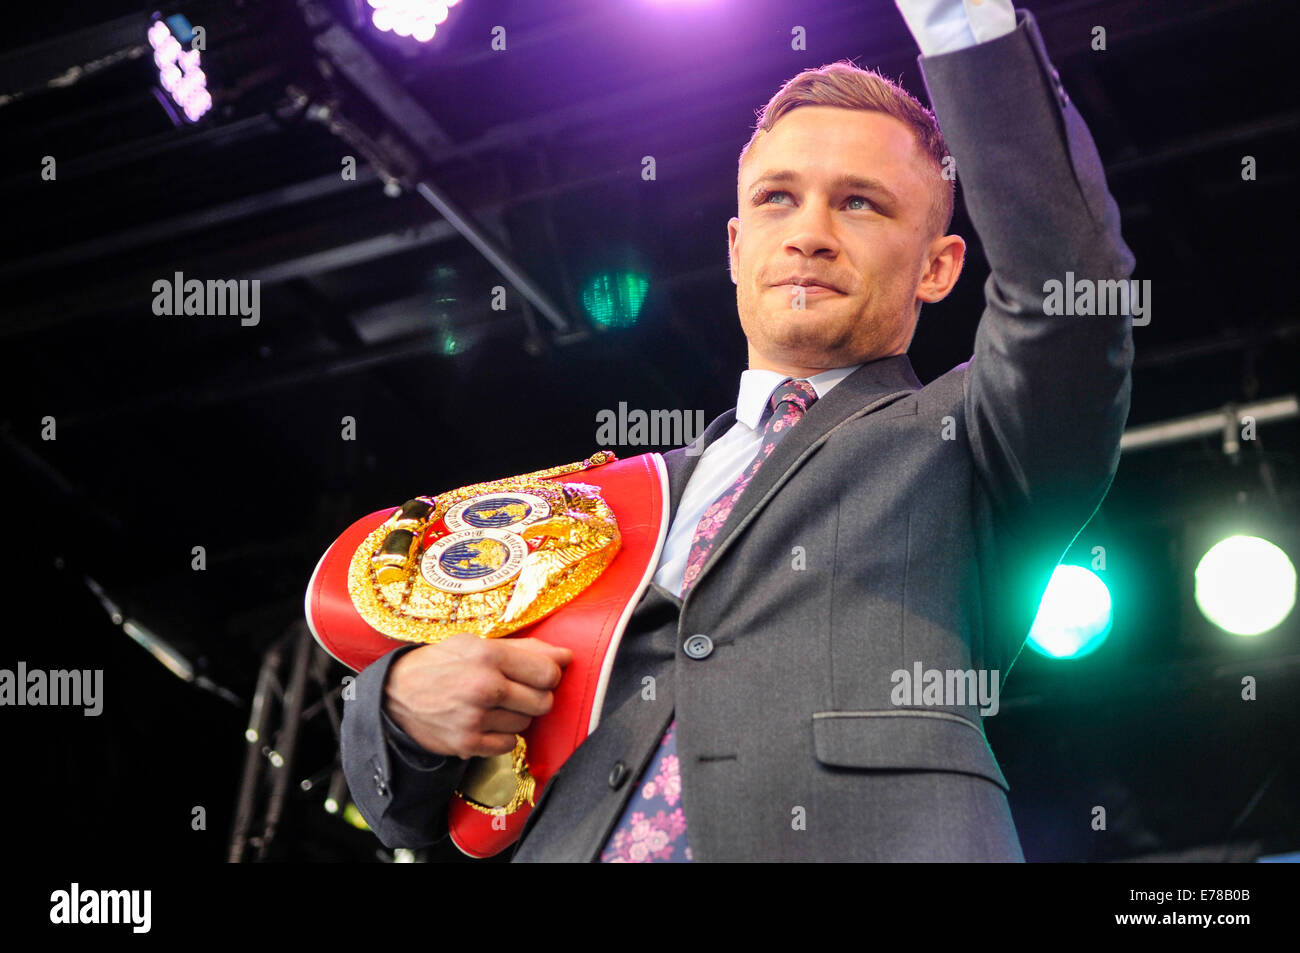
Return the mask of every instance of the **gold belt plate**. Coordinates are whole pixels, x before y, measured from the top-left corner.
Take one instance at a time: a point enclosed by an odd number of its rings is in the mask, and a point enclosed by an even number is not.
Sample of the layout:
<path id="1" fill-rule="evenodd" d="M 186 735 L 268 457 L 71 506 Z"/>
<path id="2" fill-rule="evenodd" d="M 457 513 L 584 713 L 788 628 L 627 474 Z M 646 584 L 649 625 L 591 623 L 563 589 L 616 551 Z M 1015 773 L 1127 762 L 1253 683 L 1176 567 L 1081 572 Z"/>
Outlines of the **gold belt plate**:
<path id="1" fill-rule="evenodd" d="M 508 635 L 537 621 L 579 595 L 614 560 L 622 542 L 616 516 L 594 485 L 547 479 L 604 464 L 614 457 L 603 451 L 575 463 L 528 474 L 466 486 L 440 494 L 411 499 L 364 539 L 350 560 L 348 579 L 349 596 L 361 617 L 381 634 L 407 642 L 435 643 L 461 631 L 492 638 Z"/>

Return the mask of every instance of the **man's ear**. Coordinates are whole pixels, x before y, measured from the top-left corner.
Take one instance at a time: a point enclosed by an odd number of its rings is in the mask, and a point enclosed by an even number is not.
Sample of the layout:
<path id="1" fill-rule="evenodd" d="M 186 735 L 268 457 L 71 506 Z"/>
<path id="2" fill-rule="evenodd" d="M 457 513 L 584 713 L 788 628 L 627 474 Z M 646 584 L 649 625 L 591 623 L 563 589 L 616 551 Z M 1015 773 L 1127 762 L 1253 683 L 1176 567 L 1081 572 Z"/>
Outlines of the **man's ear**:
<path id="1" fill-rule="evenodd" d="M 936 238 L 929 247 L 917 294 L 919 300 L 926 303 L 935 303 L 945 298 L 956 284 L 964 264 L 965 242 L 960 236 L 954 234 Z"/>
<path id="2" fill-rule="evenodd" d="M 738 284 L 737 277 L 738 256 L 737 245 L 741 223 L 739 218 L 733 216 L 728 223 L 729 261 L 730 276 L 733 284 Z"/>

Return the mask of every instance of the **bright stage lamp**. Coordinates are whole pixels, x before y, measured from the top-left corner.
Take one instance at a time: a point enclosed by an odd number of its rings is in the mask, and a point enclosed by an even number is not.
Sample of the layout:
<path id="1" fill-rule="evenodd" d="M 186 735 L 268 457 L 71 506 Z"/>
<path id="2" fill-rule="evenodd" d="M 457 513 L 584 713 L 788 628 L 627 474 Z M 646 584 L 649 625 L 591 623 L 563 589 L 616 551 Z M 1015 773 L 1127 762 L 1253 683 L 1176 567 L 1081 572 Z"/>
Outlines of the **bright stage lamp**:
<path id="1" fill-rule="evenodd" d="M 206 76 L 200 65 L 200 52 L 194 49 L 184 50 L 183 42 L 190 42 L 193 36 L 193 29 L 184 17 L 176 15 L 164 20 L 155 20 L 146 34 L 154 53 L 154 61 L 159 71 L 159 83 L 190 122 L 196 122 L 211 109 L 213 101 L 206 84 Z"/>
<path id="2" fill-rule="evenodd" d="M 1077 566 L 1063 565 L 1056 568 L 1041 601 L 1028 640 L 1030 647 L 1041 654 L 1054 659 L 1069 659 L 1082 657 L 1096 650 L 1105 640 L 1111 631 L 1113 619 L 1110 593 L 1101 579 L 1088 569 Z"/>
<path id="3" fill-rule="evenodd" d="M 1284 551 L 1272 543 L 1258 537 L 1239 535 L 1220 541 L 1202 557 L 1195 571 L 1195 602 L 1208 620 L 1229 633 L 1245 636 L 1258 635 L 1275 627 L 1288 616 L 1295 604 L 1297 575 L 1293 564 Z"/>
<path id="4" fill-rule="evenodd" d="M 380 31 L 393 33 L 398 36 L 411 38 L 423 43 L 432 40 L 438 27 L 447 20 L 450 8 L 456 5 L 460 0 L 367 0 L 368 6 L 372 8 L 371 22 Z"/>

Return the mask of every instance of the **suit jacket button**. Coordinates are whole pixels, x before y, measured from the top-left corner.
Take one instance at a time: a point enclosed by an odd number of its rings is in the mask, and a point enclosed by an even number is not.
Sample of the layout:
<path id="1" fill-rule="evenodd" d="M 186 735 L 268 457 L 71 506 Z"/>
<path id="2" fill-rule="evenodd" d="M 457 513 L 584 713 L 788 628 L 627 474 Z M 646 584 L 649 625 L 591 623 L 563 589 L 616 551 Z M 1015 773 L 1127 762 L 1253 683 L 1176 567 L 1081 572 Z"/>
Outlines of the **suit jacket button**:
<path id="1" fill-rule="evenodd" d="M 686 655 L 692 659 L 701 660 L 708 657 L 713 652 L 714 644 L 710 637 L 704 634 L 695 634 L 686 639 L 683 645 L 683 649 Z"/>
<path id="2" fill-rule="evenodd" d="M 612 768 L 608 777 L 609 786 L 613 789 L 617 790 L 625 780 L 627 772 L 624 762 L 618 760 Z"/>
<path id="3" fill-rule="evenodd" d="M 381 797 L 387 795 L 387 785 L 382 775 L 377 771 L 373 776 L 376 791 Z"/>

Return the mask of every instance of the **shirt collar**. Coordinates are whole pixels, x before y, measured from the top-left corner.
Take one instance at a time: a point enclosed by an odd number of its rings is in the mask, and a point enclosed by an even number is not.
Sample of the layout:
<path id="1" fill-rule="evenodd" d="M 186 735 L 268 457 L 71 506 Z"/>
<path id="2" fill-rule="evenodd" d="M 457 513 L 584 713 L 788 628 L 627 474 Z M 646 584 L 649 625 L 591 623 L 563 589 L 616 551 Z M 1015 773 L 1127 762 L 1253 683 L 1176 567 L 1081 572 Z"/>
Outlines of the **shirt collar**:
<path id="1" fill-rule="evenodd" d="M 788 376 L 775 371 L 750 369 L 742 372 L 736 407 L 736 420 L 757 431 L 773 392 Z M 807 379 L 814 389 L 819 399 L 825 397 L 833 387 L 862 365 L 856 364 L 822 372 Z"/>

